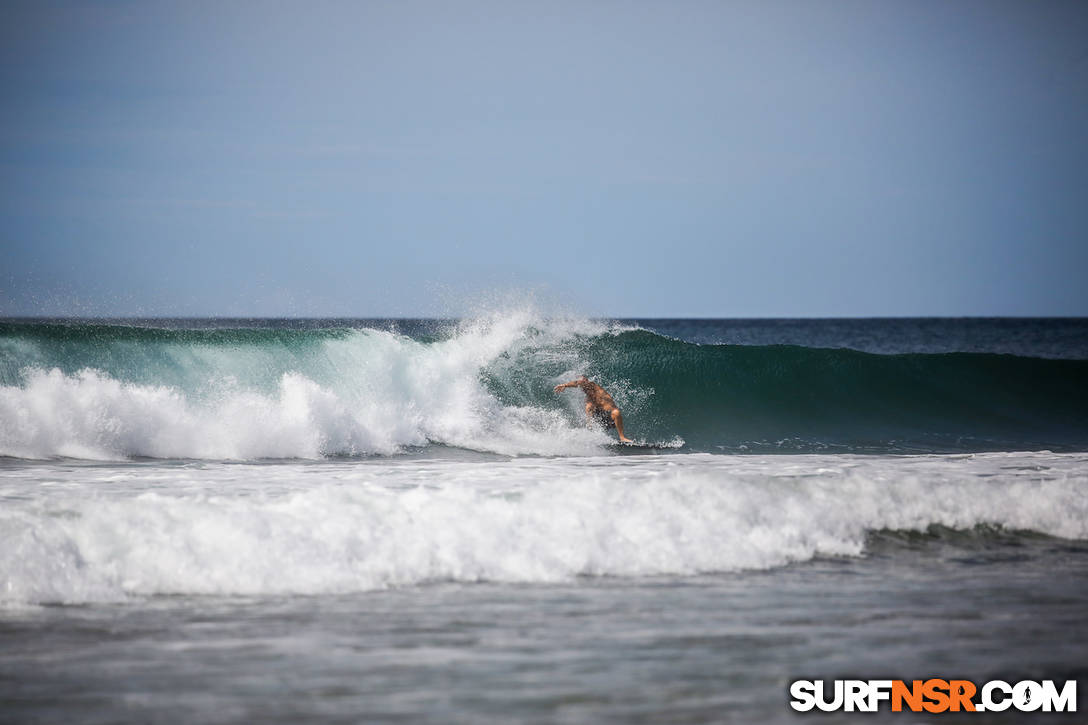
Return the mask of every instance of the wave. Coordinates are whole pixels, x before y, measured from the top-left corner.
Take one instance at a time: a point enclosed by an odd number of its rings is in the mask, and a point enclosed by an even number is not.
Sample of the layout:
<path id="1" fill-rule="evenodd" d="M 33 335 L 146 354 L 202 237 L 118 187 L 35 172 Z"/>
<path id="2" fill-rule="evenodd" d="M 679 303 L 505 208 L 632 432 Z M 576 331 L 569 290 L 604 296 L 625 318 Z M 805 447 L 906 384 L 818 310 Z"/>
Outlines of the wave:
<path id="1" fill-rule="evenodd" d="M 611 340 L 597 340 L 587 354 L 603 377 L 626 380 L 633 388 L 657 390 L 651 415 L 661 429 L 673 429 L 697 448 L 732 450 L 840 450 L 856 452 L 933 452 L 966 450 L 1083 449 L 1088 443 L 1088 361 L 1043 359 L 990 353 L 958 353 L 882 355 L 843 349 L 818 349 L 795 346 L 696 345 L 635 330 Z"/>
<path id="2" fill-rule="evenodd" d="M 100 459 L 139 457 L 217 459 L 298 458 L 394 454 L 436 445 L 509 455 L 584 455 L 598 453 L 613 437 L 584 426 L 577 393 L 553 394 L 555 383 L 585 372 L 606 387 L 624 412 L 629 435 L 653 443 L 685 441 L 687 451 L 766 452 L 770 451 L 917 452 L 1046 449 L 1083 450 L 1088 444 L 1088 361 L 1043 359 L 980 353 L 878 355 L 848 350 L 780 346 L 698 345 L 623 326 L 568 319 L 545 319 L 530 311 L 514 311 L 459 323 L 437 323 L 403 332 L 393 323 L 364 327 L 181 329 L 87 323 L 0 323 L 0 455 L 21 458 L 66 457 Z"/>
<path id="3" fill-rule="evenodd" d="M 53 476 L 60 484 L 74 478 L 81 486 L 37 487 L 33 500 L 11 500 L 0 512 L 0 601 L 8 604 L 113 601 L 153 595 L 254 595 L 343 593 L 440 582 L 561 582 L 584 576 L 674 576 L 773 568 L 822 556 L 863 556 L 873 548 L 886 555 L 890 532 L 960 531 L 974 541 L 990 538 L 1007 554 L 1006 538 L 1028 541 L 1041 535 L 1082 540 L 1088 538 L 1084 458 L 1067 454 L 989 454 L 950 461 L 945 456 L 907 457 L 777 456 L 758 461 L 703 454 L 665 468 L 648 462 L 607 466 L 561 460 L 450 464 L 438 470 L 403 460 L 344 467 L 324 464 L 157 466 L 150 480 L 145 467 L 58 467 Z M 901 547 L 917 547 L 916 536 L 904 535 Z M 94 485 L 99 494 L 87 496 L 81 485 Z"/>

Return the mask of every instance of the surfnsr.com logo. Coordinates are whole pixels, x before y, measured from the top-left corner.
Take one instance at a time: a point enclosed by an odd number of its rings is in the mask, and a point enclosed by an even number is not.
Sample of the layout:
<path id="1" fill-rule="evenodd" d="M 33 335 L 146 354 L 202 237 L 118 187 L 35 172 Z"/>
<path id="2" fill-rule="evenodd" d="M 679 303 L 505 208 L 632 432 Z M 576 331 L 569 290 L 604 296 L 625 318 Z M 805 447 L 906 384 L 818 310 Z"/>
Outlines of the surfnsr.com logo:
<path id="1" fill-rule="evenodd" d="M 980 687 L 968 680 L 933 679 L 907 681 L 900 680 L 834 680 L 832 687 L 826 687 L 823 680 L 796 680 L 790 685 L 791 707 L 797 711 L 806 712 L 816 708 L 823 711 L 874 712 L 886 705 L 894 712 L 904 711 L 933 713 L 954 712 L 1000 712 L 1012 708 L 1024 712 L 1075 712 L 1077 708 L 1077 680 L 1065 681 L 1060 690 L 1053 680 L 1034 681 L 1026 680 L 1013 684 L 1000 680 L 991 680 Z"/>

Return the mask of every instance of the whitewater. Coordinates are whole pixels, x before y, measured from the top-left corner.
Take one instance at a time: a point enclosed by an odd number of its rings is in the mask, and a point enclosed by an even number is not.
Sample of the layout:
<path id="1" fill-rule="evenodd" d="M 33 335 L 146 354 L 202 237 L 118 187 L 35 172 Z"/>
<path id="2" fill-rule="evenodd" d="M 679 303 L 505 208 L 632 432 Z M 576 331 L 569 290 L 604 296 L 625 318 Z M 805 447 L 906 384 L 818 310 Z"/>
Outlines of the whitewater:
<path id="1" fill-rule="evenodd" d="M 347 468 L 340 464 L 127 466 L 66 466 L 7 468 L 0 494 L 2 597 L 8 604 L 114 602 L 157 595 L 335 594 L 443 582 L 561 582 L 587 576 L 679 576 L 777 567 L 822 556 L 862 556 L 869 531 L 887 530 L 925 532 L 931 527 L 1025 531 L 1069 539 L 1088 539 L 1088 455 L 1036 453 L 914 457 L 891 459 L 856 456 L 733 457 L 698 454 L 663 461 L 660 457 L 586 458 L 476 462 L 422 460 L 366 462 Z"/>
<path id="2" fill-rule="evenodd" d="M 396 721 L 428 722 L 789 721 L 785 682 L 798 676 L 1082 678 L 1088 583 L 1088 324 L 1081 320 L 599 321 L 513 309 L 462 320 L 4 320 L 0 329 L 0 719 L 91 722 Z M 580 394 L 551 388 L 585 373 L 612 393 L 635 440 L 659 446 L 651 451 L 615 446 L 615 434 L 586 424 Z"/>
<path id="3" fill-rule="evenodd" d="M 432 443 L 505 454 L 588 453 L 604 442 L 603 437 L 574 426 L 553 410 L 499 403 L 485 388 L 479 377 L 484 368 L 516 355 L 521 347 L 549 342 L 556 336 L 548 323 L 529 329 L 530 316 L 514 314 L 456 326 L 448 337 L 428 344 L 385 329 L 344 329 L 238 339 L 235 334 L 199 336 L 194 341 L 184 332 L 156 339 L 154 331 L 137 330 L 151 339 L 132 338 L 125 329 L 107 328 L 102 335 L 69 340 L 6 338 L 6 377 L 20 384 L 0 387 L 0 454 L 21 458 L 65 457 L 106 460 L 133 457 L 221 459 L 312 458 L 334 455 L 393 454 Z M 574 353 L 564 360 L 569 372 L 580 363 Z"/>

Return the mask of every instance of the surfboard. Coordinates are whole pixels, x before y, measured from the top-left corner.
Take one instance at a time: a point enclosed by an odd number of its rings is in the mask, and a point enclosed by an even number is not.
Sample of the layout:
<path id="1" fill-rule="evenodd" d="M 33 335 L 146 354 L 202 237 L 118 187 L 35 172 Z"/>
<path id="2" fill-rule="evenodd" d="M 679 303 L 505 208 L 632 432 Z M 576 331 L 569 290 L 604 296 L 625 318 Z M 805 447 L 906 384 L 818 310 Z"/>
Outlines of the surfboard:
<path id="1" fill-rule="evenodd" d="M 612 450 L 623 451 L 640 451 L 663 450 L 681 450 L 686 445 L 682 439 L 673 439 L 675 440 L 658 442 L 646 441 L 637 441 L 629 443 L 618 442 L 607 444 L 606 447 Z"/>

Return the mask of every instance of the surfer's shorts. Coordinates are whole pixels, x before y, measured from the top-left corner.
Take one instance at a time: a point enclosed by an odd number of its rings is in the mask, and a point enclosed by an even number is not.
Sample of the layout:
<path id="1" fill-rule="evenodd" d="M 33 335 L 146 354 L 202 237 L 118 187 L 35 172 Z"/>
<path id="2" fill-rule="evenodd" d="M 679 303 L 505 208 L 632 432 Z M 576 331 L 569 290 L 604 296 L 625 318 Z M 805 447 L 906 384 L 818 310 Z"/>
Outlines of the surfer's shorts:
<path id="1" fill-rule="evenodd" d="M 600 408 L 596 408 L 592 414 L 594 419 L 599 423 L 606 428 L 615 428 L 615 422 L 611 415 L 611 411 Z"/>

